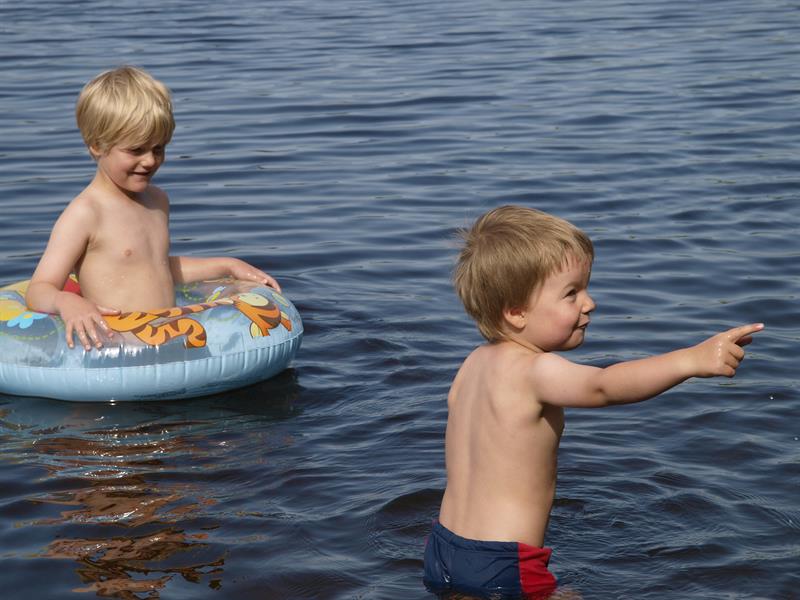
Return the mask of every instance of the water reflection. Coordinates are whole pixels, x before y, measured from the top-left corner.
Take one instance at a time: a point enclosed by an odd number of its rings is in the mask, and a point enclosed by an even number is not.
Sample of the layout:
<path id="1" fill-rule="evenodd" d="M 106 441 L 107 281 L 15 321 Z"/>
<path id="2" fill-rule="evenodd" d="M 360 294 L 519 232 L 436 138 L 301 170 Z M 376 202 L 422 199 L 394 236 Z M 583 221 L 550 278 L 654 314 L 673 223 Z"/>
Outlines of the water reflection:
<path id="1" fill-rule="evenodd" d="M 56 517 L 38 520 L 33 525 L 66 525 L 69 533 L 63 538 L 53 540 L 41 554 L 46 557 L 76 560 L 79 566 L 76 571 L 85 587 L 75 589 L 105 597 L 133 598 L 142 593 L 154 598 L 175 574 L 197 583 L 207 580 L 212 587 L 220 584 L 225 556 L 224 550 L 208 542 L 208 533 L 200 530 L 193 524 L 194 518 L 216 502 L 196 486 L 158 479 L 176 457 L 191 455 L 202 463 L 209 458 L 198 438 L 190 433 L 192 428 L 201 428 L 209 423 L 201 421 L 184 421 L 155 426 L 150 424 L 129 428 L 94 429 L 79 435 L 45 437 L 34 442 L 30 449 L 42 458 L 52 478 L 60 478 L 70 486 L 37 498 L 38 502 L 66 508 Z M 83 536 L 77 531 L 89 528 L 92 534 Z"/>
<path id="2" fill-rule="evenodd" d="M 173 528 L 165 528 L 143 536 L 123 536 L 101 539 L 73 539 L 55 540 L 43 555 L 52 558 L 74 559 L 79 565 L 76 571 L 85 587 L 73 588 L 77 592 L 93 592 L 102 597 L 127 598 L 139 598 L 137 594 L 144 593 L 150 598 L 159 597 L 159 592 L 176 574 L 193 583 L 200 583 L 206 579 L 210 588 L 221 588 L 224 554 L 215 560 L 208 560 L 197 563 L 190 562 L 190 555 L 207 548 L 208 544 L 201 542 L 209 537 L 204 533 L 188 534 L 181 530 Z M 159 562 L 178 560 L 187 563 L 166 567 L 151 568 Z"/>
<path id="3" fill-rule="evenodd" d="M 272 450 L 294 444 L 293 437 L 276 432 L 270 438 L 270 420 L 287 418 L 298 412 L 294 405 L 299 387 L 291 374 L 236 393 L 188 402 L 120 406 L 72 404 L 30 399 L 10 399 L 0 414 L 4 454 L 42 469 L 45 475 L 24 500 L 35 505 L 42 516 L 24 523 L 30 527 L 48 528 L 51 541 L 36 554 L 41 558 L 75 560 L 79 583 L 72 591 L 112 598 L 158 598 L 170 582 L 186 582 L 221 589 L 229 548 L 218 533 L 230 524 L 228 516 L 217 508 L 238 478 L 245 477 L 253 461 L 260 460 Z"/>

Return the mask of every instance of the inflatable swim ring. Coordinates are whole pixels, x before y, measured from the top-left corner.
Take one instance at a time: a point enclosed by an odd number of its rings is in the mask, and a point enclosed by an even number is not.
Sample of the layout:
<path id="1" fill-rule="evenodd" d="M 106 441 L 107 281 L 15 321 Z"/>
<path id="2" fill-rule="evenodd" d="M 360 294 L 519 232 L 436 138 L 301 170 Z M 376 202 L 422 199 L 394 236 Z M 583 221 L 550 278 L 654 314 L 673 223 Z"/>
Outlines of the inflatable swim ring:
<path id="1" fill-rule="evenodd" d="M 133 312 L 105 318 L 111 329 L 117 333 L 100 348 L 87 351 L 78 343 L 71 349 L 66 345 L 64 324 L 58 316 L 27 310 L 24 298 L 28 280 L 0 288 L 0 393 L 80 401 L 157 400 L 186 398 L 218 393 L 267 379 L 286 368 L 300 347 L 303 331 L 302 321 L 295 307 L 276 290 L 249 282 L 228 280 L 176 285 L 176 308 L 150 312 Z M 77 282 L 70 278 L 64 290 L 80 293 Z"/>

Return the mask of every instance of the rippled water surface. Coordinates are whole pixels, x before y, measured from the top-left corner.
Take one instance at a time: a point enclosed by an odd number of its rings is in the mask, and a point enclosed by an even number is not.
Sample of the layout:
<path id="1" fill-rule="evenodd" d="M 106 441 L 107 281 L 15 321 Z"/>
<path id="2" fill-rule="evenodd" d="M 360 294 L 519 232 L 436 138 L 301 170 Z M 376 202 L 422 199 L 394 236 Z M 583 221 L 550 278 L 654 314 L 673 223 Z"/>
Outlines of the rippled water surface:
<path id="1" fill-rule="evenodd" d="M 766 322 L 735 380 L 695 380 L 644 404 L 598 411 L 569 411 L 562 446 L 557 500 L 547 542 L 556 549 L 551 567 L 564 586 L 588 598 L 800 598 L 800 426 L 796 361 L 798 340 L 800 131 L 798 124 L 800 12 L 795 2 L 494 1 L 441 2 L 358 0 L 90 2 L 0 2 L 0 284 L 29 277 L 60 209 L 89 181 L 94 169 L 73 122 L 73 104 L 82 85 L 99 71 L 124 63 L 143 65 L 173 89 L 178 126 L 157 182 L 171 193 L 173 253 L 240 256 L 275 274 L 304 317 L 306 338 L 292 369 L 273 380 L 223 396 L 169 403 L 94 405 L 0 395 L 0 576 L 4 597 L 423 599 L 421 552 L 445 484 L 443 448 L 447 386 L 464 356 L 481 340 L 449 287 L 455 231 L 489 208 L 513 201 L 568 217 L 593 237 L 597 250 L 592 292 L 599 306 L 586 344 L 571 357 L 597 366 L 686 345 L 740 322 Z"/>

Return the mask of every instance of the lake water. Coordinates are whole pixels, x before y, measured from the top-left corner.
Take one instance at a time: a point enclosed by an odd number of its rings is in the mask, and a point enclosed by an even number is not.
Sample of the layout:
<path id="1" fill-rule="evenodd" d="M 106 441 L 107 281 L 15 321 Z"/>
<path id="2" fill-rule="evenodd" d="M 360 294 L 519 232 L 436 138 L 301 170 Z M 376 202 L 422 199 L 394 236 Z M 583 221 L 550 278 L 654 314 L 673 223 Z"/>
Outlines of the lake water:
<path id="1" fill-rule="evenodd" d="M 597 243 L 592 288 L 598 306 L 586 344 L 570 357 L 597 366 L 688 345 L 741 322 L 766 322 L 735 379 L 694 380 L 644 404 L 594 411 L 568 410 L 556 503 L 547 542 L 555 551 L 551 567 L 563 586 L 589 599 L 800 598 L 800 425 L 796 358 L 800 331 L 800 124 L 800 14 L 796 1 L 522 1 L 254 0 L 114 2 L 0 2 L 0 284 L 29 277 L 61 209 L 91 178 L 94 168 L 73 122 L 74 102 L 83 84 L 102 70 L 128 62 L 145 67 L 173 89 L 178 126 L 156 182 L 171 193 L 173 253 L 240 256 L 276 276 L 305 319 L 306 339 L 292 369 L 254 388 L 193 401 L 100 405 L 0 396 L 0 579 L 4 598 L 426 599 L 421 580 L 423 543 L 445 486 L 443 443 L 448 385 L 460 362 L 480 340 L 450 287 L 456 232 L 490 207 L 515 202 L 558 214 L 585 229 Z"/>

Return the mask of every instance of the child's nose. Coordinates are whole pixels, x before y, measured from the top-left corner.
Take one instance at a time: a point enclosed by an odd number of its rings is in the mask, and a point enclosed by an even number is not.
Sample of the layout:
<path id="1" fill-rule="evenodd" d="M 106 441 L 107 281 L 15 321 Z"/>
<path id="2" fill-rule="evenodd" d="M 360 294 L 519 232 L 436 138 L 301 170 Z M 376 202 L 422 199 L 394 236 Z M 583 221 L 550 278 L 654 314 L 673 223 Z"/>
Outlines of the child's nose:
<path id="1" fill-rule="evenodd" d="M 591 296 L 587 293 L 584 300 L 583 307 L 583 313 L 589 313 L 595 310 L 596 304 Z"/>

